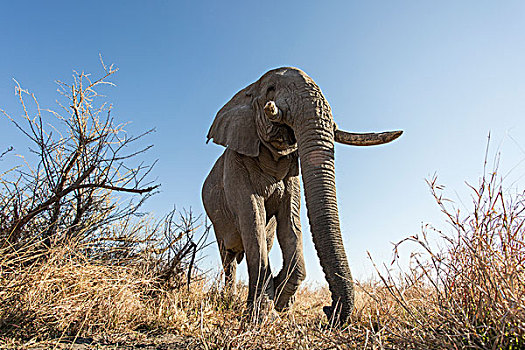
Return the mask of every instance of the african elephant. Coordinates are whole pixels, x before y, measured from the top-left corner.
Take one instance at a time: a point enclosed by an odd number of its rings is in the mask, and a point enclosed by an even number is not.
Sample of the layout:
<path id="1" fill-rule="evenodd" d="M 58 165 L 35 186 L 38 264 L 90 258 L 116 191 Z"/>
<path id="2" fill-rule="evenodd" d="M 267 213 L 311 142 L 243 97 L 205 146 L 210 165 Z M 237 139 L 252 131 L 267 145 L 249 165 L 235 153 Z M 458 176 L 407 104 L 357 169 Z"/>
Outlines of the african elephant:
<path id="1" fill-rule="evenodd" d="M 226 288 L 234 288 L 237 263 L 246 255 L 249 279 L 248 305 L 252 305 L 258 297 L 264 296 L 274 301 L 276 310 L 287 309 L 306 274 L 303 253 L 300 217 L 300 171 L 304 184 L 307 210 L 314 244 L 332 296 L 332 306 L 324 308 L 328 317 L 343 323 L 347 321 L 353 307 L 354 299 L 353 281 L 343 245 L 337 207 L 334 162 L 334 141 L 346 144 L 363 146 L 387 143 L 399 137 L 403 131 L 363 134 L 349 133 L 339 130 L 333 120 L 330 106 L 317 85 L 307 74 L 296 68 L 284 67 L 269 71 L 258 80 L 237 93 L 216 115 L 206 138 L 227 148 L 216 162 L 203 185 L 202 196 L 205 209 L 213 225 L 224 269 Z M 282 251 L 283 267 L 274 278 L 270 269 L 268 255 L 276 233 Z"/>

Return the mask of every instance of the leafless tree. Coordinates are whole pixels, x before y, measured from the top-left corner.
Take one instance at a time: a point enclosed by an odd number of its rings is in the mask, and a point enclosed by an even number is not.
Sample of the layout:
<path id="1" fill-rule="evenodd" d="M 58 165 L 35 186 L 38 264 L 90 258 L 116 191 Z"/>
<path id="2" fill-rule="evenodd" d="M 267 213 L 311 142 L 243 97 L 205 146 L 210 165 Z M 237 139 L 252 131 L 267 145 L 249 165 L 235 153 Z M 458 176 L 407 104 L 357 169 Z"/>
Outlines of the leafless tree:
<path id="1" fill-rule="evenodd" d="M 152 132 L 151 130 L 137 136 L 129 136 L 124 130 L 125 124 L 117 124 L 111 115 L 112 106 L 104 101 L 104 96 L 97 92 L 105 85 L 114 85 L 107 79 L 117 71 L 113 66 L 107 66 L 102 62 L 104 73 L 100 78 L 92 79 L 90 75 L 83 72 L 74 72 L 72 84 L 57 81 L 62 99 L 58 104 L 60 112 L 41 108 L 35 96 L 16 83 L 15 90 L 23 110 L 22 118 L 14 118 L 4 110 L 0 110 L 31 143 L 29 156 L 23 157 L 21 164 L 6 171 L 0 171 L 0 237 L 3 245 L 15 247 L 25 241 L 40 242 L 41 247 L 50 247 L 66 240 L 93 238 L 101 228 L 112 222 L 134 214 L 147 197 L 159 186 L 146 180 L 155 162 L 145 163 L 140 161 L 141 155 L 153 146 L 147 146 L 130 151 L 135 141 Z M 125 199 L 129 201 L 128 206 L 118 202 Z"/>

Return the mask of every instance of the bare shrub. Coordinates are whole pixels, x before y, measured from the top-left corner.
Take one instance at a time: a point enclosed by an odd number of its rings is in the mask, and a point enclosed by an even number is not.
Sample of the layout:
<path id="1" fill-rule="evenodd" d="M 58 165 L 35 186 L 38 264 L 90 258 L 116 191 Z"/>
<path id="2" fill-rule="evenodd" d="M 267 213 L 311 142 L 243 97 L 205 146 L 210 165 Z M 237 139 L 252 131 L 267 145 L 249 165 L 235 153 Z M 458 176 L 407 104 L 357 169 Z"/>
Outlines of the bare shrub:
<path id="1" fill-rule="evenodd" d="M 505 190 L 498 175 L 496 170 L 484 174 L 477 186 L 468 185 L 472 192 L 472 209 L 465 212 L 454 206 L 453 202 L 444 196 L 444 186 L 438 184 L 436 176 L 428 182 L 432 195 L 452 228 L 452 233 L 438 230 L 429 225 L 425 226 L 421 235 L 413 235 L 399 243 L 412 242 L 421 248 L 422 252 L 412 255 L 414 265 L 409 272 L 396 276 L 388 272 L 380 275 L 398 310 L 394 313 L 388 313 L 394 326 L 389 328 L 392 337 L 404 344 L 415 346 L 488 349 L 501 348 L 522 348 L 525 343 L 525 192 Z M 434 232 L 443 246 L 437 249 L 429 238 Z"/>
<path id="2" fill-rule="evenodd" d="M 141 163 L 135 166 L 129 166 L 138 155 L 148 150 L 151 146 L 132 151 L 128 150 L 136 140 L 153 131 L 151 130 L 137 137 L 129 136 L 124 131 L 125 124 L 116 124 L 111 115 L 111 107 L 97 91 L 104 85 L 113 85 L 107 79 L 117 71 L 112 66 L 103 66 L 105 74 L 97 79 L 92 79 L 89 74 L 75 72 L 73 84 L 57 81 L 64 102 L 59 104 L 61 112 L 41 109 L 36 97 L 16 84 L 15 90 L 23 110 L 22 119 L 12 118 L 6 111 L 1 111 L 31 143 L 31 154 L 23 158 L 24 162 L 18 166 L 3 173 L 0 179 L 0 236 L 5 244 L 15 247 L 21 244 L 25 239 L 42 241 L 43 246 L 50 247 L 62 241 L 96 237 L 105 225 L 135 213 L 140 205 L 158 186 L 144 181 L 154 165 Z M 132 201 L 126 205 L 119 204 L 113 196 L 115 192 L 143 195 L 136 203 Z M 31 109 L 26 100 L 29 96 L 35 110 Z"/>

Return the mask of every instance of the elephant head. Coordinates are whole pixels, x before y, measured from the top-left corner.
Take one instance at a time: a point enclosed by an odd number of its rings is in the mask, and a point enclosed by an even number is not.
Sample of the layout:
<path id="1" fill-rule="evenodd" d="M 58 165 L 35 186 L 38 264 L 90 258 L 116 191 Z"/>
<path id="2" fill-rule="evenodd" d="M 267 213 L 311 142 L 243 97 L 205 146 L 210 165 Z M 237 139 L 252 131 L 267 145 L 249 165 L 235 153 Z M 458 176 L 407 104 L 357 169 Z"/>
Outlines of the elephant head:
<path id="1" fill-rule="evenodd" d="M 314 244 L 332 296 L 332 306 L 324 309 L 328 315 L 343 322 L 347 321 L 354 304 L 353 281 L 342 241 L 336 196 L 334 160 L 334 141 L 346 144 L 363 146 L 387 143 L 399 137 L 403 131 L 363 134 L 349 133 L 338 129 L 334 123 L 330 106 L 317 85 L 307 74 L 296 68 L 284 67 L 269 71 L 258 80 L 237 93 L 218 113 L 207 135 L 208 139 L 244 155 L 255 157 L 259 155 L 261 144 L 267 147 L 276 159 L 286 156 L 299 156 L 309 221 Z"/>

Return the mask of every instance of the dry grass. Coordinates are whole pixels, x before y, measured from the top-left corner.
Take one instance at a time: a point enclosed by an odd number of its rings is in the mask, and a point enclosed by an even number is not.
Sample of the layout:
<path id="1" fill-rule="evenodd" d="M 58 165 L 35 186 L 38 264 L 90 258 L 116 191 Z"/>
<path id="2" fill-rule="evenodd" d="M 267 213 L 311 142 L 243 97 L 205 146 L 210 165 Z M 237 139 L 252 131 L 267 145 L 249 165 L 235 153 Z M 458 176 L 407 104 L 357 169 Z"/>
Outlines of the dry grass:
<path id="1" fill-rule="evenodd" d="M 220 282 L 204 279 L 194 280 L 188 290 L 183 283 L 177 287 L 166 284 L 148 259 L 141 261 L 138 254 L 134 264 L 119 265 L 87 256 L 86 250 L 72 244 L 53 248 L 44 259 L 29 258 L 30 264 L 25 264 L 24 256 L 14 252 L 2 254 L 0 289 L 0 329 L 4 346 L 20 344 L 39 346 L 38 341 L 72 340 L 76 337 L 87 338 L 103 343 L 109 339 L 126 337 L 128 345 L 142 338 L 152 338 L 168 333 L 184 338 L 184 347 L 199 349 L 333 349 L 359 348 L 380 349 L 442 349 L 519 349 L 525 345 L 525 269 L 524 193 L 515 193 L 507 199 L 495 173 L 490 173 L 473 192 L 473 210 L 466 214 L 448 208 L 435 179 L 429 182 L 432 193 L 451 224 L 452 231 L 445 233 L 426 227 L 420 235 L 406 238 L 423 249 L 413 256 L 413 266 L 406 272 L 379 271 L 377 281 L 357 285 L 356 307 L 350 323 L 343 328 L 333 329 L 326 321 L 321 307 L 330 303 L 330 293 L 324 288 L 302 287 L 292 309 L 280 315 L 280 319 L 255 324 L 245 313 L 246 286 L 240 286 L 240 292 L 231 300 L 222 296 Z M 428 239 L 431 234 L 441 239 L 441 249 L 434 249 Z"/>
<path id="2" fill-rule="evenodd" d="M 77 339 L 93 338 L 100 340 L 131 336 L 132 342 L 144 336 L 151 337 L 167 332 L 188 338 L 188 346 L 196 348 L 257 349 L 281 349 L 346 347 L 351 344 L 358 345 L 368 340 L 372 344 L 374 336 L 368 332 L 369 324 L 358 324 L 344 330 L 329 329 L 321 307 L 328 304 L 331 298 L 327 289 L 304 288 L 299 291 L 296 304 L 292 310 L 282 314 L 280 319 L 259 324 L 254 324 L 245 309 L 246 287 L 240 285 L 240 292 L 232 299 L 224 299 L 218 285 L 202 280 L 193 281 L 189 293 L 187 287 L 167 290 L 161 286 L 152 271 L 138 265 L 130 266 L 108 266 L 92 260 L 80 253 L 78 247 L 68 245 L 52 250 L 45 261 L 33 263 L 29 266 L 13 267 L 12 260 L 19 260 L 19 256 L 4 256 L 2 263 L 0 329 L 4 346 L 32 346 L 37 347 Z M 362 308 L 362 318 L 368 315 L 369 297 L 361 293 L 358 299 L 358 308 Z"/>

